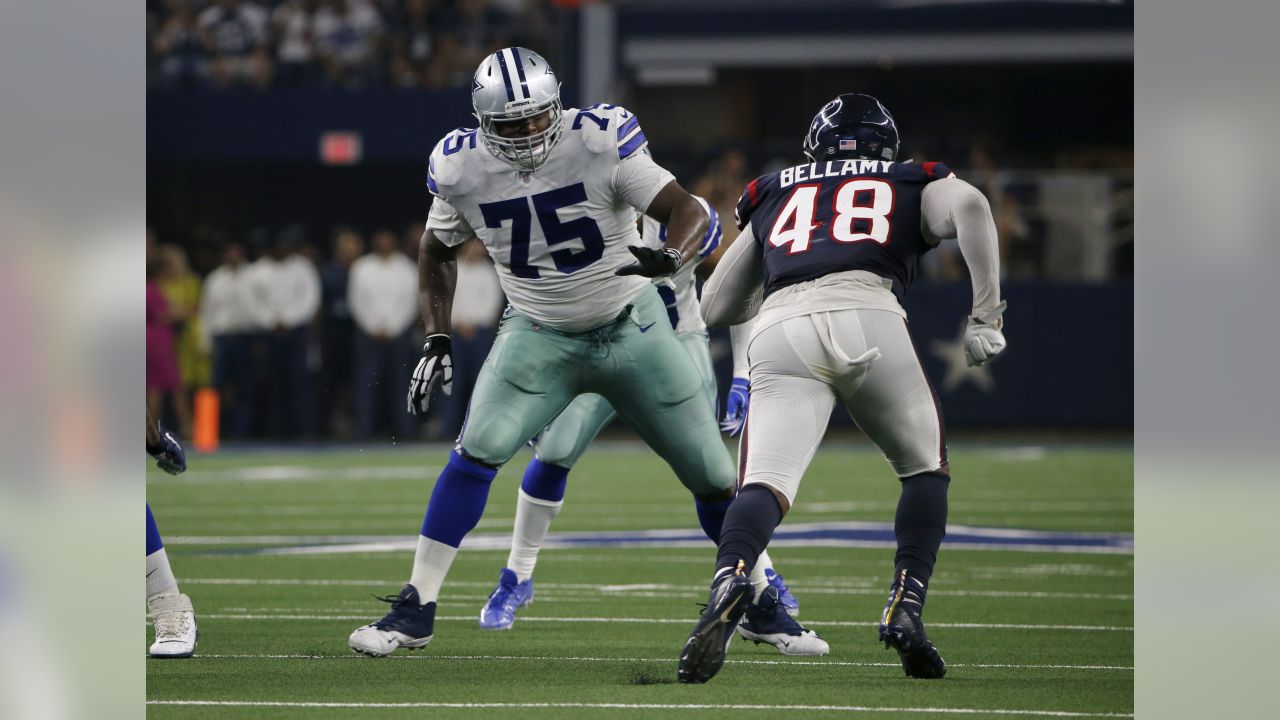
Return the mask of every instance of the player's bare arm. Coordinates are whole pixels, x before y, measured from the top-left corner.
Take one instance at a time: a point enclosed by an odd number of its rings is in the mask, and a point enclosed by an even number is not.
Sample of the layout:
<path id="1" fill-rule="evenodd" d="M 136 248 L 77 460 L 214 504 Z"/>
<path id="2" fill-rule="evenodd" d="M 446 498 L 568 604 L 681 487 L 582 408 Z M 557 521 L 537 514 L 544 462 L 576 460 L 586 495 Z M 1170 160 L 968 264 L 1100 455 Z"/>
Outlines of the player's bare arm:
<path id="1" fill-rule="evenodd" d="M 695 197 L 689 193 L 676 181 L 672 181 L 661 190 L 646 210 L 646 214 L 667 226 L 668 230 L 667 247 L 674 249 L 681 254 L 681 265 L 695 257 L 704 239 L 710 223 L 710 218 Z"/>
<path id="2" fill-rule="evenodd" d="M 667 227 L 667 246 L 660 250 L 636 246 L 629 248 L 638 262 L 615 271 L 620 275 L 638 274 L 648 277 L 660 277 L 673 274 L 684 264 L 695 259 L 706 238 L 711 219 L 696 198 L 681 187 L 677 181 L 673 180 L 661 189 L 644 213 Z"/>
<path id="3" fill-rule="evenodd" d="M 456 258 L 459 246 L 450 247 L 439 240 L 431 230 L 425 230 L 420 241 L 419 260 L 419 301 L 426 335 L 441 334 L 448 335 L 451 331 L 451 314 L 457 274 Z"/>
<path id="4" fill-rule="evenodd" d="M 457 247 L 450 247 L 439 240 L 431 230 L 427 228 L 421 237 L 419 255 L 419 299 L 426 336 L 421 357 L 412 374 L 407 400 L 407 411 L 412 415 L 425 418 L 434 389 L 438 386 L 447 394 L 451 393 L 452 370 L 451 341 L 450 337 L 452 304 L 456 286 L 457 269 L 456 264 Z"/>
<path id="5" fill-rule="evenodd" d="M 161 442 L 161 436 L 158 424 L 152 417 L 150 411 L 146 410 L 146 445 L 148 448 L 158 446 Z"/>

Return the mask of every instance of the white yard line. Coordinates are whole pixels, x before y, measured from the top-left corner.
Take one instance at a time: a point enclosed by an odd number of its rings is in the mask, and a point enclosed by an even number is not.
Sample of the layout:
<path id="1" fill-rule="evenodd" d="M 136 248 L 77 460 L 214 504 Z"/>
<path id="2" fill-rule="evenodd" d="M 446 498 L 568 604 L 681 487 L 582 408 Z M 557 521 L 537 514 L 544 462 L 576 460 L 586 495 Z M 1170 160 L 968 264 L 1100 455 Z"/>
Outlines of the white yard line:
<path id="1" fill-rule="evenodd" d="M 250 701 L 179 700 L 148 700 L 147 705 L 202 706 L 261 708 L 271 707 L 320 709 L 324 708 L 383 709 L 536 709 L 542 708 L 587 709 L 725 710 L 798 711 L 988 715 L 1088 718 L 1092 717 L 1131 718 L 1132 713 L 1097 713 L 1064 711 L 981 708 L 921 707 L 885 707 L 842 705 L 733 704 L 591 703 L 451 703 L 443 702 L 395 703 Z"/>
<path id="2" fill-rule="evenodd" d="M 642 658 L 638 657 L 585 657 L 474 655 L 444 655 L 409 653 L 387 656 L 393 660 L 509 660 L 524 661 L 649 662 L 670 663 L 671 657 Z M 950 662 L 947 668 L 1012 669 L 1058 669 L 1092 671 L 1134 671 L 1134 666 L 1101 665 L 956 663 Z M 878 667 L 901 668 L 901 662 L 870 662 L 807 660 L 793 659 L 783 660 L 727 659 L 726 663 L 752 665 L 827 665 L 847 667 Z M 199 659 L 280 659 L 303 660 L 343 660 L 368 661 L 366 657 L 354 654 L 342 655 L 286 654 L 196 654 Z"/>
<path id="3" fill-rule="evenodd" d="M 704 585 L 648 584 L 620 585 L 599 585 L 576 583 L 539 583 L 535 586 L 540 590 L 586 592 L 611 597 L 622 595 L 633 597 L 681 598 L 693 592 L 705 592 Z M 957 590 L 933 588 L 931 596 L 956 597 L 984 597 L 1041 599 L 1104 600 L 1128 601 L 1133 599 L 1132 594 L 1090 593 L 1034 591 L 1003 591 Z M 182 584 L 265 586 L 361 586 L 375 588 L 389 584 L 386 580 L 320 579 L 282 579 L 222 578 L 182 578 Z M 878 584 L 872 585 L 866 586 L 851 586 L 828 582 L 810 583 L 795 586 L 796 593 L 834 595 L 884 595 L 884 590 Z M 494 583 L 482 581 L 458 581 L 448 583 L 452 587 L 492 588 Z M 460 599 L 457 595 L 449 599 Z"/>
<path id="4" fill-rule="evenodd" d="M 158 475 L 148 478 L 148 484 L 183 484 L 249 484 L 287 482 L 350 482 L 416 480 L 429 481 L 441 471 L 440 466 L 422 465 L 356 466 L 336 467 L 313 467 L 297 465 L 264 465 L 231 469 L 211 470 L 190 470 L 177 479 L 162 477 Z"/>
<path id="5" fill-rule="evenodd" d="M 930 622 L 930 628 L 973 629 L 1045 630 L 1095 632 L 1133 632 L 1133 626 L 1106 626 L 1084 625 L 973 623 L 958 623 Z M 369 614 L 266 614 L 241 613 L 201 613 L 199 619 L 255 621 L 259 620 L 322 621 L 369 621 Z M 565 617 L 532 617 L 521 615 L 520 622 L 576 623 L 678 624 L 687 625 L 693 622 L 694 618 Z M 829 621 L 806 618 L 806 623 L 816 627 L 877 627 L 877 622 Z M 475 615 L 437 616 L 436 620 L 455 621 L 475 621 Z"/>

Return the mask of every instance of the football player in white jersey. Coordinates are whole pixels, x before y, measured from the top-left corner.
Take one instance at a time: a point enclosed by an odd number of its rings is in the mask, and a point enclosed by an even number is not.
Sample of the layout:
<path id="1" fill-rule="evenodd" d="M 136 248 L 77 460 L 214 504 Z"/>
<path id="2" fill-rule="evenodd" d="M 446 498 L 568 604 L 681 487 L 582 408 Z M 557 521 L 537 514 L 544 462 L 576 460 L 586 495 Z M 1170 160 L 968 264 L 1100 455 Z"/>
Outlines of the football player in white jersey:
<path id="1" fill-rule="evenodd" d="M 433 490 L 418 541 L 412 573 L 383 618 L 352 631 L 348 643 L 355 652 L 382 657 L 399 647 L 422 648 L 432 639 L 439 590 L 463 538 L 482 517 L 492 479 L 518 449 L 583 393 L 598 393 L 669 465 L 692 494 L 707 535 L 715 541 L 736 487 L 736 471 L 719 433 L 713 410 L 703 397 L 701 379 L 671 326 L 664 303 L 649 278 L 673 275 L 696 256 L 711 222 L 702 206 L 650 157 L 637 117 L 612 104 L 563 110 L 556 76 L 542 57 L 524 48 L 506 48 L 486 57 L 473 76 L 472 100 L 479 127 L 448 132 L 431 154 L 427 185 L 434 198 L 419 253 L 420 301 L 427 338 L 409 387 L 408 410 L 423 415 L 436 386 L 449 393 L 452 373 L 449 319 L 454 295 L 457 245 L 479 236 L 493 259 L 510 305 L 474 388 L 463 430 Z M 635 222 L 637 210 L 668 226 L 667 246 L 659 250 L 642 246 Z M 798 638 L 817 638 L 791 621 Z M 765 587 L 767 581 L 759 571 L 751 579 Z"/>
<path id="2" fill-rule="evenodd" d="M 479 624 L 483 629 L 508 629 L 513 626 L 518 609 L 534 599 L 533 573 L 541 547 L 550 525 L 563 506 L 568 474 L 596 436 L 617 415 L 606 399 L 595 393 L 577 397 L 533 442 L 534 457 L 525 469 L 519 492 L 510 554 L 497 584 L 480 611 Z M 700 314 L 695 276 L 704 277 L 714 268 L 723 232 L 718 214 L 703 198 L 697 198 L 712 221 L 696 256 L 671 277 L 654 280 L 672 325 L 702 378 L 706 401 L 714 406 L 718 394 L 708 343 L 708 330 Z M 792 645 L 790 637 L 757 626 L 756 617 L 748 617 L 739 630 L 748 639 L 764 636 L 783 651 L 795 655 L 811 644 Z M 759 560 L 769 584 L 775 587 L 785 612 L 796 615 L 800 606 L 765 552 Z M 641 216 L 642 244 L 659 250 L 666 246 L 667 229 L 651 217 Z M 734 340 L 745 340 L 750 334 L 750 323 L 735 327 Z M 745 365 L 745 348 L 733 347 L 735 364 Z M 735 435 L 742 422 L 722 421 L 721 428 Z M 776 642 L 779 636 L 788 643 Z"/>

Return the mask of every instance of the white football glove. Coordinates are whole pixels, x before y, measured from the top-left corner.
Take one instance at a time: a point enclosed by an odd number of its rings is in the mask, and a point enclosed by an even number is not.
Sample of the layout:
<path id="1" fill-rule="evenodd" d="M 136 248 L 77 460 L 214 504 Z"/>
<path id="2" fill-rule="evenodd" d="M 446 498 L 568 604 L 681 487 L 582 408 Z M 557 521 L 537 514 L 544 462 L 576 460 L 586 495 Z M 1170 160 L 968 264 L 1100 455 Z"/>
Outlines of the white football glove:
<path id="1" fill-rule="evenodd" d="M 964 348 L 966 361 L 969 366 L 982 366 L 1004 350 L 1007 343 L 1002 332 L 1003 322 L 1002 314 L 1007 305 L 1006 301 L 990 310 L 970 315 L 964 336 Z"/>
<path id="2" fill-rule="evenodd" d="M 441 387 L 446 395 L 451 394 L 452 375 L 451 340 L 447 334 L 432 334 L 427 337 L 422 350 L 422 356 L 413 372 L 407 399 L 407 409 L 410 415 L 425 417 L 430 401 L 431 396 L 437 386 Z"/>

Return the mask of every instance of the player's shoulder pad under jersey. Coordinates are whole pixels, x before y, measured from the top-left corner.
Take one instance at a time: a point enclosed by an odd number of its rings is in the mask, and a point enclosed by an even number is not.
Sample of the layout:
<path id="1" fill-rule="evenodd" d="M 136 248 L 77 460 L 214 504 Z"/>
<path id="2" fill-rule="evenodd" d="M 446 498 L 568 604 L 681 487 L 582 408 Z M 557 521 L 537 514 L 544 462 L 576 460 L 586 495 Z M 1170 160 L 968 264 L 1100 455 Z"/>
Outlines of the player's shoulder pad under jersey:
<path id="1" fill-rule="evenodd" d="M 778 177 L 777 172 L 755 178 L 747 184 L 735 208 L 735 221 L 739 230 L 745 227 L 750 221 L 752 215 L 760 205 L 767 194 L 778 187 Z"/>
<path id="2" fill-rule="evenodd" d="M 435 146 L 430 156 L 427 181 L 428 190 L 434 195 L 442 196 L 455 189 L 467 175 L 464 170 L 468 159 L 474 152 L 482 152 L 478 128 L 459 128 L 446 134 Z"/>
<path id="3" fill-rule="evenodd" d="M 636 115 L 621 106 L 600 103 L 583 109 L 574 109 L 565 114 L 569 117 L 569 132 L 580 132 L 582 141 L 591 152 L 599 154 L 616 152 L 619 160 L 625 159 L 644 149 L 648 143 Z"/>

